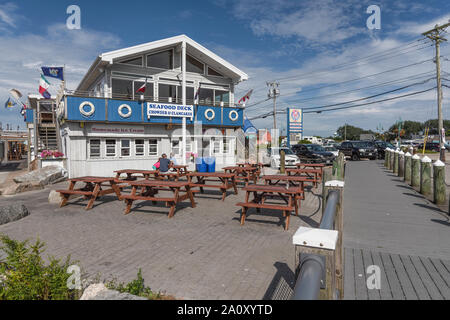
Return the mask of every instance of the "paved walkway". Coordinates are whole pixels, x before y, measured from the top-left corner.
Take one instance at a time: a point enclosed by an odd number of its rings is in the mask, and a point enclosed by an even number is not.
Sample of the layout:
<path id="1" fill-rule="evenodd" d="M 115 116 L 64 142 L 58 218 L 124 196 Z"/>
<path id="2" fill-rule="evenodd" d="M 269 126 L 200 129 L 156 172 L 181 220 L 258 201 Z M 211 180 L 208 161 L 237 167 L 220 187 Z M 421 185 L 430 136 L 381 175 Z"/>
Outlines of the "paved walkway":
<path id="1" fill-rule="evenodd" d="M 344 236 L 345 258 L 345 299 L 450 299 L 450 223 L 449 216 L 384 168 L 382 161 L 362 161 L 358 162 L 348 162 L 344 200 Z M 378 265 L 381 270 L 381 290 L 368 290 L 365 279 L 371 274 L 365 274 L 369 265 Z"/>
<path id="2" fill-rule="evenodd" d="M 205 190 L 205 194 L 196 195 L 197 207 L 193 209 L 185 201 L 172 219 L 167 218 L 168 209 L 161 204 L 144 206 L 142 202 L 127 215 L 123 215 L 124 205 L 112 195 L 104 196 L 103 201 L 97 201 L 92 211 L 84 211 L 86 201 L 74 202 L 63 208 L 47 203 L 49 189 L 31 192 L 13 197 L 0 197 L 0 205 L 22 202 L 29 208 L 31 215 L 21 220 L 0 226 L 0 232 L 19 240 L 39 238 L 47 244 L 46 253 L 62 258 L 69 254 L 80 263 L 87 276 L 94 277 L 98 273 L 105 278 L 128 282 L 136 277 L 137 272 L 140 267 L 146 284 L 156 291 L 160 291 L 182 299 L 289 299 L 294 285 L 294 249 L 291 238 L 299 226 L 317 226 L 321 218 L 320 191 L 308 192 L 298 217 L 291 216 L 289 231 L 284 231 L 284 220 L 280 212 L 264 210 L 260 214 L 251 209 L 244 226 L 240 226 L 240 208 L 234 204 L 243 200 L 245 194 L 239 187 L 239 194 L 235 195 L 230 192 L 225 201 L 221 202 L 221 192 Z M 67 186 L 67 182 L 50 187 L 59 190 Z"/>

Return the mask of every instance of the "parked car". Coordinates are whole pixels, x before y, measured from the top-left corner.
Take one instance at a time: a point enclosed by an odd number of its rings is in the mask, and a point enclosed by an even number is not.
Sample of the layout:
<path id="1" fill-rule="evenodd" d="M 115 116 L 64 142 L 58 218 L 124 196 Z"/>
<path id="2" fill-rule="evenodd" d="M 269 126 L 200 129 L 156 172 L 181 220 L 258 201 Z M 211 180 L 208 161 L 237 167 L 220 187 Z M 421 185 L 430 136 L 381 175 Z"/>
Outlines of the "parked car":
<path id="1" fill-rule="evenodd" d="M 391 143 L 384 141 L 374 141 L 375 144 L 377 148 L 378 158 L 380 159 L 384 159 L 385 155 L 385 149 L 388 148 L 395 149 L 394 145 L 391 144 Z"/>
<path id="2" fill-rule="evenodd" d="M 285 155 L 285 167 L 295 167 L 295 164 L 299 162 L 299 158 L 294 154 L 292 150 L 286 147 L 283 147 L 279 148 L 268 148 L 266 153 L 262 155 L 264 165 L 269 165 L 273 168 L 280 168 L 280 151 L 284 149 Z"/>
<path id="3" fill-rule="evenodd" d="M 291 147 L 293 152 L 297 155 L 301 162 L 310 163 L 323 163 L 328 164 L 332 163 L 336 156 L 331 152 L 327 151 L 321 146 L 317 144 L 298 144 Z"/>
<path id="4" fill-rule="evenodd" d="M 346 141 L 341 144 L 339 149 L 345 156 L 350 158 L 355 161 L 359 160 L 362 158 L 368 158 L 374 160 L 378 157 L 378 153 L 376 148 L 375 148 L 373 143 L 369 143 L 366 141 Z"/>
<path id="5" fill-rule="evenodd" d="M 331 145 L 326 145 L 328 146 L 323 146 L 323 147 L 325 151 L 330 152 L 336 157 L 338 156 L 339 152 L 339 151 L 335 146 Z"/>
<path id="6" fill-rule="evenodd" d="M 440 152 L 440 144 L 436 142 L 427 142 L 425 146 L 425 150 L 437 152 Z M 424 145 L 422 142 L 418 147 L 418 151 L 423 150 Z"/>

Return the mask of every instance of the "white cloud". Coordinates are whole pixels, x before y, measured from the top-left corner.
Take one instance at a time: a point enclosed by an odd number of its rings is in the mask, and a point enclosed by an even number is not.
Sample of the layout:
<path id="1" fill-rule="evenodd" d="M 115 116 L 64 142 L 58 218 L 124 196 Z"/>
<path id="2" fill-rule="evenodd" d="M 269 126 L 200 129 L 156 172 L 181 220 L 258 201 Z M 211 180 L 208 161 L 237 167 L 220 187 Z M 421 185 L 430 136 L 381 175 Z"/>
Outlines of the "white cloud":
<path id="1" fill-rule="evenodd" d="M 16 20 L 17 20 L 19 16 L 15 14 L 17 7 L 14 3 L 10 2 L 4 4 L 0 4 L 0 31 L 6 31 L 8 27 L 16 28 Z"/>
<path id="2" fill-rule="evenodd" d="M 55 24 L 50 26 L 45 34 L 15 34 L 10 27 L 10 32 L 0 35 L 0 85 L 0 121 L 16 124 L 23 123 L 18 109 L 8 110 L 4 109 L 2 103 L 8 99 L 9 95 L 8 91 L 12 88 L 18 88 L 25 96 L 29 93 L 37 94 L 40 67 L 45 65 L 58 66 L 66 65 L 65 74 L 68 89 L 75 88 L 95 58 L 102 52 L 120 47 L 120 38 L 110 33 L 87 29 L 75 30 L 68 30 L 64 24 Z M 50 89 L 51 93 L 55 94 L 60 81 L 49 79 L 53 85 Z"/>

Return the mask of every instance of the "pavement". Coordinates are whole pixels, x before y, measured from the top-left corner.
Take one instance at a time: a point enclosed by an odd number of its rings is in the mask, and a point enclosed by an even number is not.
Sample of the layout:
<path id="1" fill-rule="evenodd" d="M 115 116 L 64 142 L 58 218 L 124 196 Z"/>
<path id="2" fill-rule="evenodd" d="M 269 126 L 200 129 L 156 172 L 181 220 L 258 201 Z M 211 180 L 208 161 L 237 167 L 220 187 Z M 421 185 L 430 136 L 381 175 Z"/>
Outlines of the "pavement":
<path id="1" fill-rule="evenodd" d="M 344 236 L 345 258 L 345 299 L 419 299 L 423 298 L 438 299 L 450 299 L 450 217 L 392 173 L 384 168 L 383 161 L 365 161 L 351 162 L 347 163 L 346 183 L 344 198 Z M 366 285 L 367 267 L 373 265 L 380 266 L 384 292 L 368 290 Z M 420 295 L 421 290 L 428 293 Z M 435 296 L 432 292 L 439 292 Z"/>
<path id="2" fill-rule="evenodd" d="M 218 191 L 205 189 L 205 194 L 196 195 L 197 208 L 191 208 L 188 201 L 182 203 L 172 219 L 167 219 L 168 209 L 161 203 L 155 206 L 151 203 L 137 202 L 137 206 L 127 215 L 122 214 L 126 206 L 112 195 L 104 196 L 101 201 L 97 201 L 93 209 L 85 212 L 86 201 L 74 200 L 62 209 L 46 200 L 51 189 L 67 188 L 66 182 L 41 190 L 10 197 L 0 197 L 0 205 L 22 202 L 28 207 L 31 215 L 21 220 L 0 226 L 0 232 L 18 240 L 38 238 L 47 244 L 46 254 L 61 258 L 71 255 L 72 259 L 77 260 L 85 277 L 107 279 L 128 282 L 134 279 L 140 267 L 146 284 L 153 290 L 172 295 L 179 299 L 230 299 L 234 300 L 251 299 L 290 299 L 294 285 L 294 274 L 295 252 L 291 238 L 299 226 L 318 226 L 321 216 L 321 205 L 320 188 L 307 193 L 298 217 L 292 214 L 289 231 L 284 231 L 284 219 L 279 211 L 263 210 L 259 213 L 251 209 L 244 225 L 240 225 L 241 208 L 234 205 L 244 199 L 244 193 L 240 187 L 238 196 L 229 191 L 224 203 Z"/>

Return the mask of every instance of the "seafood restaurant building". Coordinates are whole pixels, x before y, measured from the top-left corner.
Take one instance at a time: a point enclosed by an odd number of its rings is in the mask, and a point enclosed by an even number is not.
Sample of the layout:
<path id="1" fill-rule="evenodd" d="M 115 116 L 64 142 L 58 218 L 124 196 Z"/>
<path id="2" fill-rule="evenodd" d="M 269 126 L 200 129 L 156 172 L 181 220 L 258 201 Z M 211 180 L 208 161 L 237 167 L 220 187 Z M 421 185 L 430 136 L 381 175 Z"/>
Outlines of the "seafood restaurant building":
<path id="1" fill-rule="evenodd" d="M 101 54 L 94 61 L 75 91 L 62 88 L 56 99 L 56 113 L 58 118 L 62 151 L 67 157 L 66 166 L 70 177 L 93 175 L 111 176 L 115 169 L 150 169 L 162 153 L 172 154 L 178 164 L 188 164 L 193 170 L 195 157 L 215 157 L 217 170 L 224 166 L 237 163 L 237 139 L 244 122 L 244 109 L 234 104 L 234 88 L 240 82 L 248 79 L 247 74 L 185 35 L 173 37 Z"/>

